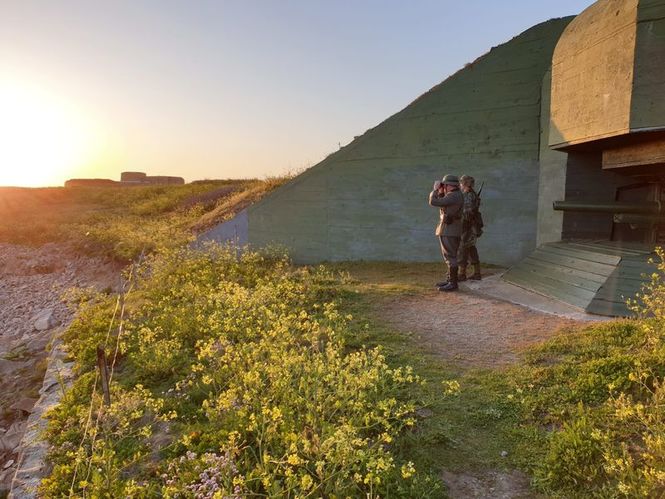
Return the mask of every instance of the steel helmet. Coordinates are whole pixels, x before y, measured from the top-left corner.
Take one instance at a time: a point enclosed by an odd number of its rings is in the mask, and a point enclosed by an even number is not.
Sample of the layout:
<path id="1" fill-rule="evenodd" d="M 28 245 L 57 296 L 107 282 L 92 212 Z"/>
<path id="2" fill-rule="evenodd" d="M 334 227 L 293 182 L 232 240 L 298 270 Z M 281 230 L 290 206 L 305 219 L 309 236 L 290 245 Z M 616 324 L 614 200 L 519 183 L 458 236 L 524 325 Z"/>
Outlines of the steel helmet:
<path id="1" fill-rule="evenodd" d="M 450 174 L 446 174 L 443 178 L 441 182 L 443 184 L 458 186 L 460 185 L 459 180 L 457 176 Z"/>

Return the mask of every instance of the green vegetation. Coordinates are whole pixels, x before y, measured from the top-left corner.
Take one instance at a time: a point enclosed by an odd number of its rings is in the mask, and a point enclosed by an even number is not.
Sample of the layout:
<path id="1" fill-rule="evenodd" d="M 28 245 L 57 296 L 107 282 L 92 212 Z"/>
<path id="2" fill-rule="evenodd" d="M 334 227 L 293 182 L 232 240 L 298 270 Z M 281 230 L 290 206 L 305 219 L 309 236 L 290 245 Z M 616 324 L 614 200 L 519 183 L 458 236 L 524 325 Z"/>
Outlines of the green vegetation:
<path id="1" fill-rule="evenodd" d="M 181 249 L 193 233 L 229 217 L 277 185 L 280 181 L 220 181 L 179 187 L 7 190 L 0 199 L 0 241 L 35 244 L 67 240 L 80 250 L 128 261 L 145 251 L 150 256 L 127 276 L 132 288 L 125 296 L 80 294 L 80 314 L 64 336 L 80 378 L 52 412 L 48 435 L 54 469 L 40 490 L 45 497 L 68 495 L 98 497 L 190 497 L 219 491 L 219 496 L 442 497 L 441 470 L 468 473 L 519 468 L 529 473 L 537 490 L 551 497 L 659 497 L 665 495 L 665 337 L 665 285 L 661 280 L 663 262 L 637 308 L 641 319 L 597 324 L 563 333 L 527 353 L 522 363 L 506 370 L 462 370 L 424 350 L 415 337 L 389 326 L 381 314 L 398 296 L 426 296 L 423 284 L 440 270 L 439 264 L 393 264 L 347 263 L 315 268 L 292 266 L 283 255 L 246 252 L 240 259 L 229 249 L 212 246 L 203 251 Z M 95 366 L 98 343 L 116 360 L 111 385 L 112 406 L 103 407 Z"/>
<path id="2" fill-rule="evenodd" d="M 68 242 L 77 249 L 90 254 L 105 255 L 124 262 L 129 262 L 143 252 L 147 253 L 157 250 L 181 246 L 191 239 L 193 231 L 200 230 L 230 218 L 247 205 L 284 182 L 287 178 L 274 178 L 265 180 L 236 180 L 204 181 L 178 186 L 88 187 L 31 189 L 23 188 L 0 188 L 0 241 L 18 244 L 39 245 L 50 242 Z"/>
<path id="3" fill-rule="evenodd" d="M 480 472 L 490 469 L 504 470 L 524 467 L 533 459 L 533 453 L 526 443 L 533 429 L 521 426 L 520 405 L 512 396 L 514 386 L 504 372 L 480 369 L 465 371 L 445 361 L 419 343 L 417 337 L 395 329 L 385 321 L 383 315 L 388 307 L 394 306 L 394 297 L 421 296 L 424 300 L 431 291 L 424 283 L 430 283 L 441 271 L 441 263 L 386 263 L 350 262 L 329 266 L 336 270 L 349 273 L 349 281 L 344 287 L 343 308 L 368 327 L 359 327 L 359 334 L 351 340 L 355 344 L 376 345 L 381 346 L 390 365 L 412 365 L 417 376 L 427 381 L 421 388 L 419 419 L 414 431 L 405 434 L 398 442 L 400 456 L 414 462 L 417 469 L 439 475 L 442 469 L 454 472 Z M 508 451 L 508 457 L 501 457 L 502 451 Z"/>
<path id="4" fill-rule="evenodd" d="M 422 401 L 431 412 L 401 443 L 400 453 L 414 462 L 417 468 L 434 472 L 443 468 L 449 471 L 468 473 L 519 468 L 532 475 L 534 487 L 549 497 L 665 497 L 665 337 L 665 285 L 662 281 L 665 264 L 661 263 L 638 305 L 634 304 L 641 319 L 605 322 L 562 332 L 553 339 L 527 352 L 523 363 L 502 371 L 477 369 L 461 372 L 422 349 L 414 339 L 387 326 L 380 316 L 393 295 L 424 294 L 422 283 L 430 281 L 438 266 L 425 264 L 382 264 L 352 263 L 335 266 L 349 271 L 355 279 L 345 306 L 357 316 L 371 316 L 372 324 L 356 342 L 383 345 L 388 362 L 412 364 L 417 375 L 427 380 Z M 436 388 L 442 383 L 459 385 L 459 393 L 453 398 Z"/>
<path id="5" fill-rule="evenodd" d="M 233 250 L 212 246 L 203 251 L 175 249 L 154 257 L 133 273 L 134 290 L 122 299 L 123 315 L 110 327 L 117 301 L 98 295 L 83 303 L 80 315 L 63 338 L 75 359 L 79 378 L 58 407 L 50 413 L 49 438 L 54 469 L 41 488 L 44 497 L 56 497 L 70 493 L 99 497 L 151 496 L 182 497 L 242 497 L 246 496 L 297 497 L 435 497 L 441 494 L 437 480 L 416 468 L 397 451 L 416 422 L 416 403 L 423 383 L 409 367 L 391 367 L 381 350 L 347 342 L 360 334 L 352 317 L 341 310 L 335 289 L 345 284 L 341 277 L 323 268 L 294 268 L 284 256 L 245 252 L 239 260 Z M 115 366 L 111 389 L 112 404 L 105 408 L 95 384 L 95 360 L 97 344 L 119 345 L 119 363 Z"/>
<path id="6" fill-rule="evenodd" d="M 513 376 L 516 386 L 515 398 L 520 400 L 526 421 L 539 428 L 549 430 L 531 445 L 543 445 L 545 452 L 534 468 L 535 482 L 538 487 L 556 497 L 665 497 L 665 309 L 665 284 L 662 280 L 665 264 L 663 251 L 659 250 L 660 263 L 639 302 L 631 304 L 642 318 L 638 320 L 610 322 L 585 328 L 575 334 L 563 335 L 533 350 L 522 368 L 516 369 Z"/>
<path id="7" fill-rule="evenodd" d="M 533 445 L 541 444 L 546 451 L 534 468 L 536 485 L 556 497 L 661 497 L 665 491 L 665 411 L 662 381 L 665 374 L 665 353 L 662 322 L 654 320 L 614 322 L 590 327 L 572 335 L 560 337 L 532 351 L 526 364 L 514 377 L 517 385 L 514 397 L 520 401 L 527 421 L 546 432 Z"/>

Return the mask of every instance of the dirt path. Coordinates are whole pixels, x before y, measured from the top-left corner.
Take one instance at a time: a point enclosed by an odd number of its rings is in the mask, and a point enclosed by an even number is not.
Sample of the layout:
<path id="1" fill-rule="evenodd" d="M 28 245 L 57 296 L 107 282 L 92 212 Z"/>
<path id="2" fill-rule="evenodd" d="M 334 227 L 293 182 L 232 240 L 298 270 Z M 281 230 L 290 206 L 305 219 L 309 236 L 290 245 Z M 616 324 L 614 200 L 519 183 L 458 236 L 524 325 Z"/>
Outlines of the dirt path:
<path id="1" fill-rule="evenodd" d="M 462 369 L 502 367 L 516 362 L 524 348 L 548 339 L 563 327 L 577 325 L 578 321 L 533 311 L 525 307 L 498 300 L 467 290 L 456 293 L 442 293 L 435 291 L 423 295 L 396 297 L 387 301 L 381 312 L 382 317 L 395 328 L 415 334 L 423 346 Z"/>
<path id="2" fill-rule="evenodd" d="M 411 334 L 417 342 L 427 350 L 446 360 L 449 365 L 461 374 L 472 369 L 502 369 L 517 362 L 523 349 L 555 336 L 564 328 L 581 325 L 582 321 L 536 311 L 474 291 L 463 285 L 459 293 L 442 293 L 435 290 L 407 295 L 393 294 L 376 303 L 375 314 L 394 328 Z M 518 470 L 490 469 L 459 470 L 453 471 L 444 469 L 440 475 L 447 487 L 448 496 L 453 499 L 487 498 L 500 499 L 534 499 L 540 497 L 531 489 L 529 476 Z"/>

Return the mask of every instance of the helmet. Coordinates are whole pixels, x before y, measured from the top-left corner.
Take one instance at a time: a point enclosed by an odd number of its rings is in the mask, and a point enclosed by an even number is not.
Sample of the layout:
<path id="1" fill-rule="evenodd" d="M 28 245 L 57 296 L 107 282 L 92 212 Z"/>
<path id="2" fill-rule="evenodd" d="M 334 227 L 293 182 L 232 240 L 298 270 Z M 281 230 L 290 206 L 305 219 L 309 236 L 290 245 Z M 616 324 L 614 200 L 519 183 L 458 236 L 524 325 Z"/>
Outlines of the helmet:
<path id="1" fill-rule="evenodd" d="M 461 184 L 466 185 L 473 187 L 475 183 L 475 178 L 469 175 L 462 175 L 459 179 L 459 180 Z"/>
<path id="2" fill-rule="evenodd" d="M 441 182 L 443 184 L 458 186 L 459 186 L 459 180 L 457 176 L 450 174 L 446 174 L 443 178 Z"/>

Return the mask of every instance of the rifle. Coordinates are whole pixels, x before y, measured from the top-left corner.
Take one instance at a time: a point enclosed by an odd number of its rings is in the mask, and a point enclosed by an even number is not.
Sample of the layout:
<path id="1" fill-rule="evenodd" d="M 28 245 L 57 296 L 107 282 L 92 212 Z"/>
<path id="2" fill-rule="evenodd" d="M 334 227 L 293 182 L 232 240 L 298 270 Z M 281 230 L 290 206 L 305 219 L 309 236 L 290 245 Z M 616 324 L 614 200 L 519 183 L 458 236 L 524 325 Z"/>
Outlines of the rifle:
<path id="1" fill-rule="evenodd" d="M 484 185 L 484 181 L 477 193 L 478 201 L 478 207 L 475 214 L 476 222 L 477 237 L 481 237 L 479 236 L 482 235 L 482 229 L 484 226 L 484 222 L 481 214 L 479 210 L 480 205 L 481 201 L 481 195 Z"/>

